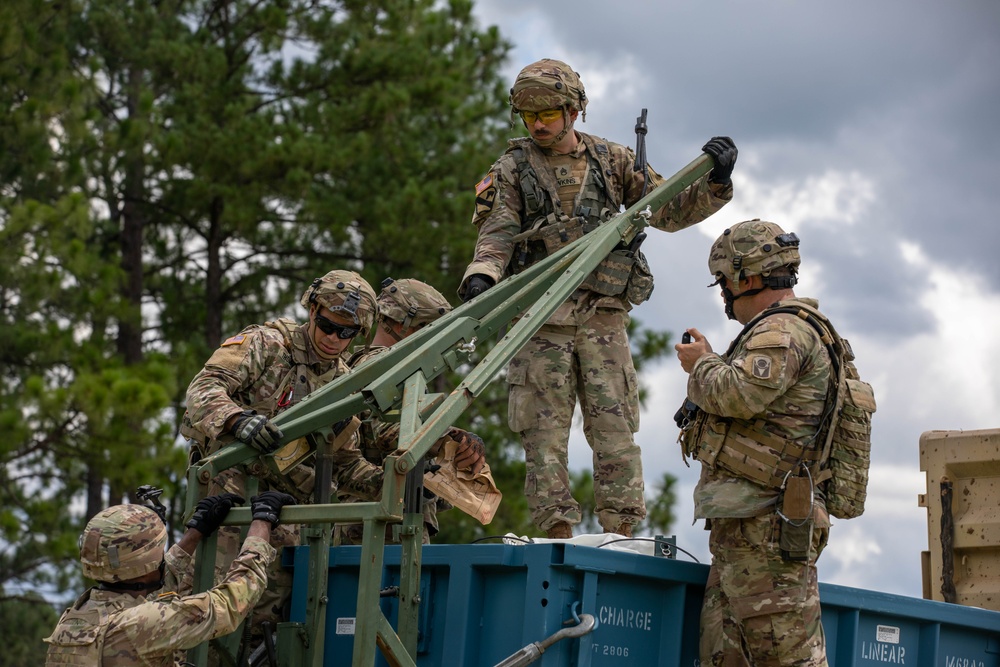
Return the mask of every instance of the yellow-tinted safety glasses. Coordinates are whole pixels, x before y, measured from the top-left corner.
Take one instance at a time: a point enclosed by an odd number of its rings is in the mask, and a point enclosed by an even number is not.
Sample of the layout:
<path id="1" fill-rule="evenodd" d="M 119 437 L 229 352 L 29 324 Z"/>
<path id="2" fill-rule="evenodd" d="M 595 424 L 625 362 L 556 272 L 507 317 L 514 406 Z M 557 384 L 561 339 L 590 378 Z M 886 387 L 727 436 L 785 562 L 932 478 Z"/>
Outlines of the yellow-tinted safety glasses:
<path id="1" fill-rule="evenodd" d="M 537 120 L 541 120 L 543 124 L 549 125 L 563 117 L 563 109 L 548 109 L 539 112 L 527 111 L 521 111 L 520 116 L 526 124 L 534 124 Z"/>

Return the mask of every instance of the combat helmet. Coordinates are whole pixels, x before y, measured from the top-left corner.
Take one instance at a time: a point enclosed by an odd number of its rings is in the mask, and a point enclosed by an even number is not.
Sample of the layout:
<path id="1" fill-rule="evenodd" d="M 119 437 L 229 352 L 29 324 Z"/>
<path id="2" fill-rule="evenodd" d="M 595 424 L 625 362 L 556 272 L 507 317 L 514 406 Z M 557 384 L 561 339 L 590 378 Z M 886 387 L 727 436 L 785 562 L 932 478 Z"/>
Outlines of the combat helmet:
<path id="1" fill-rule="evenodd" d="M 522 111 L 539 111 L 550 109 L 567 107 L 580 112 L 585 122 L 587 101 L 585 90 L 579 75 L 568 65 L 564 62 L 552 59 L 542 59 L 523 68 L 516 78 L 510 93 L 509 101 L 511 106 L 512 116 Z"/>
<path id="2" fill-rule="evenodd" d="M 378 297 L 379 317 L 401 323 L 404 336 L 411 328 L 416 329 L 441 317 L 452 310 L 452 306 L 442 294 L 433 287 L 421 281 L 413 279 L 404 279 L 394 280 L 388 277 L 382 284 L 382 289 Z"/>
<path id="3" fill-rule="evenodd" d="M 800 263 L 799 240 L 795 233 L 787 233 L 775 223 L 754 219 L 736 224 L 724 231 L 712 246 L 708 263 L 710 272 L 717 278 L 713 285 L 719 284 L 724 278 L 729 284 L 736 284 L 739 280 L 754 275 L 762 275 L 764 286 L 776 289 L 789 288 L 797 283 L 797 270 Z M 770 275 L 774 270 L 785 266 L 789 271 L 776 276 Z"/>
<path id="4" fill-rule="evenodd" d="M 164 551 L 167 540 L 167 530 L 162 520 L 152 509 L 138 504 L 112 506 L 98 513 L 89 521 L 80 538 L 80 556 L 84 575 L 97 581 L 115 583 L 137 578 L 159 569 L 164 559 Z"/>
<path id="5" fill-rule="evenodd" d="M 360 327 L 362 335 L 367 335 L 373 325 L 377 310 L 376 296 L 372 287 L 356 272 L 345 270 L 334 270 L 321 277 L 314 280 L 302 295 L 299 303 L 307 309 L 313 304 L 325 307 L 332 311 L 349 317 Z"/>

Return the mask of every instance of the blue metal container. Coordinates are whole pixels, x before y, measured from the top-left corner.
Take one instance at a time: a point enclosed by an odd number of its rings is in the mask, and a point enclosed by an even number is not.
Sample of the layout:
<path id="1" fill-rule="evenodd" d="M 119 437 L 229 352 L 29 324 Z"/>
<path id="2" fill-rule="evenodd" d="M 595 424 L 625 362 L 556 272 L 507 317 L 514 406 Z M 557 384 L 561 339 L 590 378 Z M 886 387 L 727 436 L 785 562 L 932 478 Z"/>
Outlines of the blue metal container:
<path id="1" fill-rule="evenodd" d="M 551 543 L 534 545 L 429 545 L 422 549 L 420 637 L 416 659 L 421 667 L 493 666 L 528 645 L 576 623 L 573 616 L 585 613 L 597 617 L 598 625 L 589 635 L 556 643 L 534 664 L 542 666 L 697 666 L 699 614 L 708 565 L 584 546 Z M 1000 612 L 831 585 L 819 585 L 829 661 L 833 667 L 904 665 L 911 667 L 1000 667 Z M 325 666 L 351 665 L 360 547 L 330 548 Z M 306 546 L 284 555 L 295 570 L 291 621 L 305 621 Z M 382 587 L 399 585 L 400 548 L 386 547 Z M 395 624 L 396 598 L 384 598 L 383 613 Z"/>

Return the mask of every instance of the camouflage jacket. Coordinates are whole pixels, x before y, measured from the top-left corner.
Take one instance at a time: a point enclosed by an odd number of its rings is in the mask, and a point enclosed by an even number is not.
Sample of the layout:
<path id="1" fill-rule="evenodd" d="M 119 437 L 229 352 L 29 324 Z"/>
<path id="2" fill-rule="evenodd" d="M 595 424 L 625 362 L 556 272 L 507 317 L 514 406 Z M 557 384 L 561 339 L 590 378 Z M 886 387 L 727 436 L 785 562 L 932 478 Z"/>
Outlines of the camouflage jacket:
<path id="1" fill-rule="evenodd" d="M 146 666 L 164 666 L 178 664 L 177 652 L 191 648 L 207 640 L 233 632 L 253 608 L 266 587 L 266 568 L 276 555 L 276 550 L 263 539 L 249 537 L 220 584 L 203 593 L 183 595 L 190 587 L 179 588 L 176 592 L 152 594 L 145 598 L 93 587 L 64 612 L 51 636 L 44 640 L 50 644 L 46 665 L 99 665 L 103 667 Z M 190 583 L 193 559 L 175 544 L 167 554 L 168 567 L 182 567 L 175 575 L 176 579 Z"/>
<path id="2" fill-rule="evenodd" d="M 474 258 L 465 271 L 461 293 L 468 278 L 476 274 L 486 275 L 495 282 L 514 272 L 516 244 L 514 237 L 539 224 L 538 216 L 554 211 L 559 203 L 563 209 L 571 202 L 552 202 L 552 193 L 560 175 L 546 168 L 565 158 L 552 155 L 529 139 L 510 140 L 508 149 L 492 166 L 489 172 L 476 188 L 476 208 L 472 219 L 479 232 Z M 642 172 L 633 171 L 635 155 L 628 147 L 578 132 L 580 140 L 575 156 L 587 155 L 589 187 L 585 182 L 581 196 L 596 188 L 596 194 L 589 195 L 579 214 L 585 215 L 589 226 L 598 225 L 605 210 L 617 214 L 621 206 L 629 207 L 641 198 L 645 181 Z M 733 187 L 709 183 L 706 176 L 694 183 L 653 214 L 650 225 L 671 233 L 689 227 L 712 215 L 733 198 Z M 603 297 L 597 307 L 628 308 L 623 297 Z M 651 189 L 664 181 L 661 176 L 649 167 Z M 526 184 L 521 178 L 527 173 L 535 174 L 537 183 Z M 577 299 L 595 299 L 600 295 L 578 294 Z M 531 173 L 524 170 L 524 160 L 532 165 Z M 539 200 L 535 207 L 529 202 Z"/>
<path id="3" fill-rule="evenodd" d="M 688 380 L 688 396 L 708 417 L 746 423 L 755 422 L 754 427 L 806 446 L 815 436 L 819 428 L 833 372 L 830 356 L 815 331 L 808 323 L 790 314 L 776 314 L 763 318 L 738 340 L 736 346 L 721 356 L 713 353 L 703 355 L 696 361 Z M 776 502 L 778 492 L 703 464 L 701 478 L 694 492 L 696 518 L 757 516 Z M 803 303 L 816 309 L 819 305 L 814 299 L 794 298 L 777 303 L 781 306 Z"/>
<path id="4" fill-rule="evenodd" d="M 186 397 L 187 409 L 182 421 L 181 433 L 192 440 L 204 455 L 233 440 L 233 436 L 224 430 L 227 419 L 249 408 L 272 418 L 349 370 L 343 359 L 322 360 L 315 354 L 305 325 L 299 325 L 287 318 L 259 325 L 252 325 L 223 342 L 189 384 Z M 334 483 L 368 500 L 382 487 L 382 470 L 364 460 L 354 443 L 337 451 L 334 462 Z"/>

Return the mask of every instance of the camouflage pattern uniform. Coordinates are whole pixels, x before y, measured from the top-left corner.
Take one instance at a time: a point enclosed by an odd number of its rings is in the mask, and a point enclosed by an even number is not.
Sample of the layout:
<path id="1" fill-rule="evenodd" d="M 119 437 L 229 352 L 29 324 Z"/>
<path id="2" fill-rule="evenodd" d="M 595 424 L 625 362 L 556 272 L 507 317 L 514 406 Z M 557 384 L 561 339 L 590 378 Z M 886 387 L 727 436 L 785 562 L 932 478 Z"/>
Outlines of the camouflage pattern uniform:
<path id="1" fill-rule="evenodd" d="M 190 383 L 186 397 L 187 409 L 182 422 L 181 433 L 192 440 L 192 463 L 234 441 L 233 435 L 223 429 L 233 415 L 248 409 L 272 418 L 349 370 L 343 358 L 324 360 L 317 355 L 309 334 L 309 324 L 297 324 L 287 318 L 259 325 L 252 325 L 223 342 Z M 355 441 L 334 454 L 334 485 L 366 500 L 373 500 L 381 490 L 384 472 L 364 459 Z M 282 606 L 291 592 L 291 575 L 282 568 L 278 559 L 269 572 L 268 589 L 254 613 L 255 628 L 262 620 L 282 621 Z M 240 548 L 240 529 L 236 526 L 222 526 L 218 531 L 216 579 L 226 570 Z M 282 488 L 297 496 L 300 502 L 311 502 L 314 480 L 312 464 L 307 461 L 290 471 L 288 478 L 297 488 Z M 210 484 L 208 495 L 227 492 L 245 495 L 245 474 L 241 469 L 233 468 L 220 473 Z M 271 533 L 271 544 L 277 548 L 299 545 L 299 531 L 296 525 L 279 524 Z M 335 270 L 327 275 L 364 282 L 356 273 Z M 273 488 L 273 481 L 260 477 L 259 492 Z M 374 291 L 365 283 L 371 302 L 369 306 L 374 316 Z M 259 475 L 267 474 L 266 466 L 259 465 Z M 307 304 L 308 289 L 302 301 Z"/>
<path id="2" fill-rule="evenodd" d="M 386 279 L 378 296 L 379 311 L 376 325 L 398 341 L 415 331 L 445 315 L 452 310 L 451 305 L 440 292 L 424 282 L 413 279 Z M 400 426 L 398 422 L 385 422 L 369 410 L 358 415 L 362 420 L 359 448 L 367 461 L 383 469 L 385 460 L 398 446 Z M 439 531 L 437 513 L 451 508 L 451 504 L 435 496 L 425 489 L 423 508 L 424 522 L 423 543 L 429 543 L 431 537 Z M 363 533 L 363 524 L 337 524 L 336 535 L 341 544 L 361 544 Z M 352 370 L 389 348 L 383 345 L 358 351 L 346 363 Z M 365 500 L 343 489 L 338 489 L 338 499 L 342 502 L 360 502 Z M 387 324 L 388 320 L 400 324 L 402 328 L 402 336 L 397 335 Z M 386 540 L 394 540 L 391 524 L 387 529 Z"/>
<path id="3" fill-rule="evenodd" d="M 174 591 L 166 593 L 158 592 L 142 597 L 98 587 L 91 588 L 63 613 L 52 635 L 44 640 L 49 644 L 46 666 L 68 665 L 113 667 L 174 665 L 180 663 L 182 652 L 205 641 L 234 632 L 253 607 L 265 589 L 267 565 L 275 559 L 276 551 L 265 540 L 249 537 L 220 584 L 205 592 L 195 595 L 189 595 L 193 578 L 193 557 L 175 544 L 164 556 L 162 551 L 166 536 L 164 529 L 162 538 L 149 546 L 160 550 L 154 561 L 164 560 L 166 565 L 165 589 Z M 154 512 L 139 521 L 162 524 Z M 136 545 L 122 544 L 126 549 Z"/>
<path id="4" fill-rule="evenodd" d="M 615 532 L 621 524 L 635 524 L 645 517 L 641 453 L 632 436 L 639 428 L 638 384 L 626 331 L 631 307 L 625 293 L 607 296 L 587 287 L 594 283 L 590 278 L 553 315 L 515 357 L 508 367 L 510 429 L 520 434 L 527 465 L 525 491 L 535 525 L 544 531 L 562 523 L 574 525 L 581 521 L 581 508 L 571 495 L 568 474 L 568 439 L 575 404 L 580 402 L 585 436 L 592 449 L 596 512 L 604 531 Z M 632 171 L 636 155 L 626 147 L 578 131 L 579 145 L 570 155 L 557 155 L 527 139 L 515 139 L 476 188 L 476 209 L 472 220 L 479 230 L 474 259 L 465 272 L 460 294 L 464 294 L 469 277 L 480 274 L 496 282 L 531 265 L 595 227 L 606 218 L 640 199 L 646 185 L 643 173 Z M 690 227 L 716 212 L 733 197 L 733 186 L 710 183 L 706 175 L 654 213 L 650 225 L 671 233 Z M 565 225 L 569 234 L 517 244 L 514 237 L 541 224 L 540 231 Z M 520 108 L 534 109 L 559 108 L 567 100 L 538 94 Z M 647 192 L 665 180 L 650 167 Z M 572 92 L 578 85 L 581 99 L 576 108 L 585 112 L 585 98 L 578 78 L 568 86 Z M 526 68 L 555 66 L 570 70 L 563 62 L 542 61 Z"/>
<path id="5" fill-rule="evenodd" d="M 807 532 L 808 554 L 802 561 L 783 558 L 781 537 L 788 524 L 778 515 L 780 491 L 764 486 L 719 463 L 719 449 L 752 440 L 772 442 L 789 441 L 809 449 L 814 447 L 833 373 L 830 356 L 811 325 L 792 314 L 776 313 L 753 322 L 724 354 L 703 354 L 695 363 L 688 380 L 688 397 L 702 412 L 691 431 L 683 434 L 686 453 L 703 461 L 701 476 L 694 493 L 695 517 L 706 519 L 710 531 L 709 546 L 713 557 L 701 616 L 701 665 L 799 665 L 826 666 L 825 641 L 821 621 L 816 563 L 828 540 L 830 521 L 818 488 L 812 510 L 811 532 Z M 775 307 L 805 305 L 817 309 L 817 301 L 806 298 L 791 298 L 776 302 Z"/>

